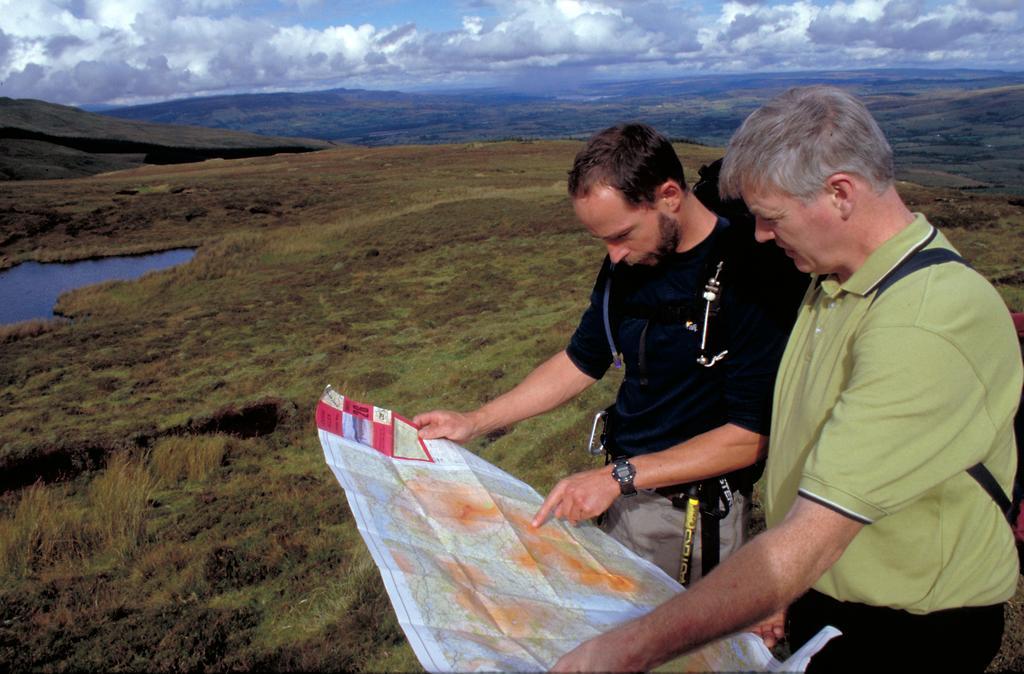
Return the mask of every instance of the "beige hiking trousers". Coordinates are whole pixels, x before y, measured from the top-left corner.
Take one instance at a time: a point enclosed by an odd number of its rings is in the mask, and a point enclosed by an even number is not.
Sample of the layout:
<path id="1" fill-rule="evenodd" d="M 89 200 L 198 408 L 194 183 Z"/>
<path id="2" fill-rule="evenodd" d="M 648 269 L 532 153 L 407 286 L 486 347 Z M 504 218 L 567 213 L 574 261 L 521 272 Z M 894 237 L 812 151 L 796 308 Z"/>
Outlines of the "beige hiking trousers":
<path id="1" fill-rule="evenodd" d="M 608 510 L 600 528 L 638 555 L 652 562 L 678 581 L 685 528 L 685 510 L 673 507 L 670 498 L 649 490 L 639 490 L 635 496 L 618 498 Z M 748 530 L 752 508 L 750 493 L 733 492 L 734 503 L 729 513 L 720 522 L 720 562 L 725 559 L 748 539 Z M 691 583 L 701 578 L 701 523 L 698 517 L 691 573 Z"/>

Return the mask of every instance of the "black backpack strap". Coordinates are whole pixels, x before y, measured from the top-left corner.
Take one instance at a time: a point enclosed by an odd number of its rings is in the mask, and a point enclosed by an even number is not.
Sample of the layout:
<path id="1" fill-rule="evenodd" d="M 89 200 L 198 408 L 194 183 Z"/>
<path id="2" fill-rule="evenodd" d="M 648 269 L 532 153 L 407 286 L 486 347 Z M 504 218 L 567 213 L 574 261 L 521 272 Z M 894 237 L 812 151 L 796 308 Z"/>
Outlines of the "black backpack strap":
<path id="1" fill-rule="evenodd" d="M 930 236 L 926 239 L 913 251 L 885 275 L 875 286 L 875 294 L 872 302 L 878 298 L 882 293 L 897 281 L 916 271 L 931 266 L 948 262 L 956 262 L 970 266 L 959 254 L 952 250 L 944 248 L 938 248 L 922 250 L 933 239 L 937 231 L 933 228 Z"/>
<path id="2" fill-rule="evenodd" d="M 720 563 L 720 518 L 702 509 L 700 514 L 701 520 L 701 547 L 702 577 L 707 575 Z"/>
<path id="3" fill-rule="evenodd" d="M 1006 495 L 990 471 L 982 464 L 982 463 L 978 463 L 966 470 L 985 490 L 997 504 L 1009 520 L 1011 514 L 1012 506 L 1012 502 Z"/>
<path id="4" fill-rule="evenodd" d="M 937 230 L 933 228 L 931 234 L 877 283 L 872 301 L 876 300 L 884 291 L 897 281 L 918 270 L 931 266 L 948 262 L 957 262 L 966 266 L 971 266 L 959 255 L 950 249 L 940 248 L 922 250 L 935 236 Z M 1008 519 L 1012 516 L 1012 502 L 1004 492 L 990 471 L 982 463 L 978 463 L 966 470 L 989 495 Z"/>

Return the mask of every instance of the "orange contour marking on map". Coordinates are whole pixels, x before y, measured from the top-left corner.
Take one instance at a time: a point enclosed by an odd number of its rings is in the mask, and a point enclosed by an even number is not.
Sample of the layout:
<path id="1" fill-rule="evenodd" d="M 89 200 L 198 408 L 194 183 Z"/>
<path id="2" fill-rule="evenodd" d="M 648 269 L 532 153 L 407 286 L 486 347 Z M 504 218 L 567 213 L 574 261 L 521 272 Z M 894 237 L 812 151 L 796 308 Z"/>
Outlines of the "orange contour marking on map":
<path id="1" fill-rule="evenodd" d="M 508 654 L 517 654 L 521 653 L 521 649 L 513 642 L 506 640 L 494 640 L 490 635 L 480 635 L 467 632 L 461 634 L 462 638 L 493 650 Z M 486 662 L 485 665 L 489 665 L 486 669 L 493 669 L 493 662 Z M 466 670 L 475 669 L 467 664 Z"/>
<path id="2" fill-rule="evenodd" d="M 581 572 L 578 577 L 582 583 L 589 586 L 603 585 L 612 591 L 622 593 L 632 593 L 636 591 L 637 587 L 636 582 L 625 576 L 604 571 L 593 571 L 589 572 Z"/>
<path id="3" fill-rule="evenodd" d="M 418 572 L 418 570 L 412 562 L 404 553 L 399 551 L 394 548 L 389 548 L 391 555 L 399 569 L 404 573 L 409 574 L 414 574 Z"/>
<path id="4" fill-rule="evenodd" d="M 513 556 L 512 561 L 517 565 L 530 571 L 536 571 L 539 566 L 537 560 L 528 552 L 523 552 L 523 553 Z"/>
<path id="5" fill-rule="evenodd" d="M 521 605 L 510 603 L 508 604 L 496 604 L 491 607 L 491 616 L 498 625 L 502 632 L 511 637 L 516 638 L 535 636 L 533 626 L 539 620 L 543 620 L 543 615 L 538 615 L 537 610 L 532 611 Z"/>
<path id="6" fill-rule="evenodd" d="M 533 528 L 530 519 L 516 513 L 509 513 L 506 517 L 510 523 L 514 526 L 524 540 L 529 541 L 531 545 L 541 548 L 555 550 L 555 543 L 575 543 L 574 539 L 569 536 L 559 527 L 545 525 L 546 527 L 543 531 L 539 528 Z"/>
<path id="7" fill-rule="evenodd" d="M 472 531 L 479 531 L 505 521 L 496 505 L 484 489 L 467 486 L 418 478 L 407 481 L 407 485 L 429 516 L 454 520 L 463 528 Z"/>
<path id="8" fill-rule="evenodd" d="M 560 617 L 560 611 L 541 605 L 525 604 L 502 595 L 490 598 L 478 594 L 465 587 L 456 593 L 456 599 L 459 605 L 474 615 L 494 625 L 499 632 L 513 638 L 522 638 L 536 636 L 536 627 L 538 623 L 549 623 Z"/>
<path id="9" fill-rule="evenodd" d="M 493 621 L 487 608 L 481 601 L 476 592 L 470 588 L 462 585 L 455 593 L 456 603 L 472 615 L 479 617 L 488 621 Z"/>
<path id="10" fill-rule="evenodd" d="M 511 513 L 508 518 L 522 534 L 522 541 L 527 550 L 513 557 L 513 562 L 524 568 L 535 570 L 539 565 L 538 558 L 549 560 L 552 565 L 563 570 L 583 584 L 591 587 L 604 586 L 612 591 L 622 593 L 633 593 L 638 589 L 635 581 L 625 576 L 609 572 L 602 568 L 595 568 L 569 552 L 561 543 L 571 540 L 569 536 L 556 527 L 548 531 L 549 536 L 540 536 L 525 519 Z M 563 539 L 555 542 L 552 538 Z"/>
<path id="11" fill-rule="evenodd" d="M 460 563 L 453 560 L 444 560 L 439 562 L 451 578 L 461 585 L 474 587 L 479 586 L 493 586 L 494 584 L 490 576 L 477 566 L 464 562 Z"/>

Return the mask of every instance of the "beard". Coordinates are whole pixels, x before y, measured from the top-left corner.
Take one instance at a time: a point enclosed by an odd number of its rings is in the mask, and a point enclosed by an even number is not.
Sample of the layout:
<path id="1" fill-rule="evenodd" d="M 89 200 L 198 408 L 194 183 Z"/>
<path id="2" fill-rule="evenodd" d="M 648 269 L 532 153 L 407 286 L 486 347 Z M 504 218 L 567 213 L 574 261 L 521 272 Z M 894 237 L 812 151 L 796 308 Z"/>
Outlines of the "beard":
<path id="1" fill-rule="evenodd" d="M 634 261 L 626 260 L 627 264 L 635 264 L 651 266 L 656 265 L 667 256 L 675 253 L 679 243 L 680 237 L 676 221 L 664 214 L 659 212 L 658 222 L 659 238 L 655 250 Z"/>

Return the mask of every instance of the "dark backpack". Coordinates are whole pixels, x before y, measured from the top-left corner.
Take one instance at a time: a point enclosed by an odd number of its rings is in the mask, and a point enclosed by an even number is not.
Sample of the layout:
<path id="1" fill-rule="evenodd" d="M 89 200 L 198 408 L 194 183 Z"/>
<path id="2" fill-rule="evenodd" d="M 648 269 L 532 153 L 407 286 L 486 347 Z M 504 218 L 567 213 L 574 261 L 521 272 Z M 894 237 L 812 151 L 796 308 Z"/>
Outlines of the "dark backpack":
<path id="1" fill-rule="evenodd" d="M 985 490 L 1000 508 L 1009 522 L 1014 535 L 1020 562 L 1020 571 L 1024 576 L 1024 512 L 1021 507 L 1024 496 L 1024 434 L 1024 392 L 1022 392 L 1021 402 L 1014 419 L 1017 453 L 1017 466 L 1011 495 L 1007 496 L 989 470 L 981 462 L 966 470 Z M 877 299 L 887 288 L 900 279 L 916 271 L 930 266 L 947 262 L 955 262 L 970 266 L 963 258 L 950 249 L 939 249 L 919 250 L 906 258 L 883 278 L 878 284 L 873 301 Z M 1020 344 L 1024 349 L 1024 314 L 1012 313 Z M 922 249 L 934 236 L 931 237 L 921 245 Z"/>
<path id="2" fill-rule="evenodd" d="M 721 167 L 723 159 L 719 158 L 710 164 L 701 166 L 698 172 L 699 178 L 692 188 L 692 192 L 703 205 L 713 212 L 728 219 L 734 224 L 752 231 L 754 226 L 754 216 L 747 208 L 745 203 L 740 199 L 723 200 L 720 196 L 718 186 Z"/>

